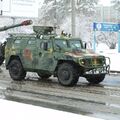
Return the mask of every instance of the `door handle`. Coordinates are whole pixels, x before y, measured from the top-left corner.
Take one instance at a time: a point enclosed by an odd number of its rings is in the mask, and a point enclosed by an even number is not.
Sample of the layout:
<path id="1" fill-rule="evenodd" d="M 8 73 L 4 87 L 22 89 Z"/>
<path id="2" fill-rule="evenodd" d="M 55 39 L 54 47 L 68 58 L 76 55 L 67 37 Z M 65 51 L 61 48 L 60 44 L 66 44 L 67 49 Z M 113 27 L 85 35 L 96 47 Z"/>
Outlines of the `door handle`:
<path id="1" fill-rule="evenodd" d="M 39 56 L 43 55 L 41 54 L 43 53 L 39 52 Z"/>

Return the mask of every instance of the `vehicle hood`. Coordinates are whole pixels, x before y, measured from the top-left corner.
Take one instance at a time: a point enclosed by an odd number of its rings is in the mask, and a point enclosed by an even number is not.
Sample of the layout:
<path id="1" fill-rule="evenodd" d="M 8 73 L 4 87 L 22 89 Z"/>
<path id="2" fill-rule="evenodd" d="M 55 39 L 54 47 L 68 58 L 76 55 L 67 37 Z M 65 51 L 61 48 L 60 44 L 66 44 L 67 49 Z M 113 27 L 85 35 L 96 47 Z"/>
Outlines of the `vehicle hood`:
<path id="1" fill-rule="evenodd" d="M 66 55 L 77 58 L 84 57 L 96 57 L 100 56 L 100 55 L 91 50 L 87 50 L 83 49 L 82 50 L 76 51 L 65 52 L 65 56 Z"/>

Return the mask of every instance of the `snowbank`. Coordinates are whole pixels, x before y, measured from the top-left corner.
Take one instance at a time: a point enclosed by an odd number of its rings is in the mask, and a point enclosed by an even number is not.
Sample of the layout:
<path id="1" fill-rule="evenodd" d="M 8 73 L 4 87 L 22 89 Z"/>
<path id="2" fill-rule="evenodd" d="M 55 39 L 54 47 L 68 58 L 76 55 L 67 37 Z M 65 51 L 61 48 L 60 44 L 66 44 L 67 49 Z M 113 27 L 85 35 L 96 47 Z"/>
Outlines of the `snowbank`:
<path id="1" fill-rule="evenodd" d="M 39 107 L 31 105 L 29 105 L 21 103 L 14 102 L 0 99 L 0 119 L 3 120 L 51 120 L 49 119 L 56 120 L 101 120 L 96 118 L 84 116 L 83 115 L 79 115 L 71 113 L 59 111 L 46 108 Z"/>
<path id="2" fill-rule="evenodd" d="M 119 54 L 117 49 L 109 49 L 104 46 L 104 47 L 101 46 L 100 48 L 102 49 L 97 49 L 96 52 L 100 54 L 110 58 L 111 62 L 110 67 L 110 71 L 120 72 L 120 52 Z"/>

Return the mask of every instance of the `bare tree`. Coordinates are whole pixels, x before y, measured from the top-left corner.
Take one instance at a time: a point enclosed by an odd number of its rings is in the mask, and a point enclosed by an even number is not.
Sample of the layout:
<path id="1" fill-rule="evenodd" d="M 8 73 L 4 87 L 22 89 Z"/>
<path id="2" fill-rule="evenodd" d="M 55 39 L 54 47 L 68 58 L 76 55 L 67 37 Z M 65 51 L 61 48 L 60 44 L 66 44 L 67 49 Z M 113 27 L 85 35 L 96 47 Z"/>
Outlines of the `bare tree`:
<path id="1" fill-rule="evenodd" d="M 97 44 L 101 43 L 105 43 L 110 49 L 115 49 L 117 43 L 117 39 L 115 38 L 117 38 L 117 34 L 114 32 L 106 32 L 108 33 L 104 32 L 99 32 L 101 33 L 97 35 Z"/>
<path id="2" fill-rule="evenodd" d="M 113 5 L 113 7 L 116 8 L 114 9 L 118 11 L 118 22 L 120 22 L 120 0 L 113 0 L 111 1 Z"/>
<path id="3" fill-rule="evenodd" d="M 112 4 L 113 2 L 114 7 L 116 10 L 120 11 L 120 0 L 112 0 Z"/>
<path id="4" fill-rule="evenodd" d="M 78 11 L 83 13 L 85 15 L 89 16 L 93 15 L 94 12 L 95 14 L 95 7 L 97 4 L 99 0 L 77 0 L 77 9 Z"/>
<path id="5" fill-rule="evenodd" d="M 44 0 L 44 4 L 43 5 L 39 11 L 40 11 L 40 20 L 43 19 L 47 21 L 49 20 L 52 23 L 54 23 L 55 19 L 54 21 L 55 18 L 57 22 L 57 24 L 61 24 L 64 20 L 64 19 L 70 15 L 72 10 L 70 9 L 72 9 L 71 6 L 71 0 Z M 87 16 L 89 16 L 93 15 L 94 12 L 95 14 L 95 5 L 97 5 L 98 1 L 99 0 L 75 0 L 76 6 L 76 8 L 75 9 L 77 14 L 83 14 Z"/>

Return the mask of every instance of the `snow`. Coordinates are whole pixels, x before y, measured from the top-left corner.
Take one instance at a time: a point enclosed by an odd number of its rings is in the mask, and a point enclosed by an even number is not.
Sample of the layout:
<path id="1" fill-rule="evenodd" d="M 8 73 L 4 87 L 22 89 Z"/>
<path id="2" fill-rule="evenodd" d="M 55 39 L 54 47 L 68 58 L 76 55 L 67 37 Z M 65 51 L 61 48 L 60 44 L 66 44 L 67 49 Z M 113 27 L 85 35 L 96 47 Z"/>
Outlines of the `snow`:
<path id="1" fill-rule="evenodd" d="M 109 57 L 111 62 L 110 67 L 110 71 L 114 71 L 119 72 L 120 70 L 120 64 L 119 66 L 120 62 L 120 53 L 118 53 L 118 49 L 116 46 L 116 49 L 109 49 L 107 45 L 103 44 L 99 44 L 101 45 L 98 45 L 96 52 L 100 54 L 106 56 L 104 57 Z"/>
<path id="2" fill-rule="evenodd" d="M 101 51 L 99 50 L 104 51 L 109 50 L 109 47 L 104 43 L 100 43 L 99 45 L 98 43 L 97 50 L 97 51 Z"/>
<path id="3" fill-rule="evenodd" d="M 105 56 L 110 58 L 111 62 L 110 69 L 110 71 L 115 71 L 119 72 L 120 70 L 120 64 L 119 66 L 120 62 L 120 53 L 113 53 L 107 52 L 109 53 L 104 54 Z"/>
<path id="4" fill-rule="evenodd" d="M 0 119 L 3 120 L 41 120 L 39 119 L 44 120 L 51 120 L 49 119 L 56 120 L 100 120 L 102 119 L 92 118 L 94 117 L 89 117 L 81 115 L 71 113 L 55 110 L 49 109 L 47 108 L 39 107 L 31 105 L 20 103 L 15 102 L 11 101 L 4 100 L 0 99 Z"/>
<path id="5" fill-rule="evenodd" d="M 99 4 L 101 4 L 105 6 L 110 6 L 111 4 L 111 0 L 99 0 Z"/>

